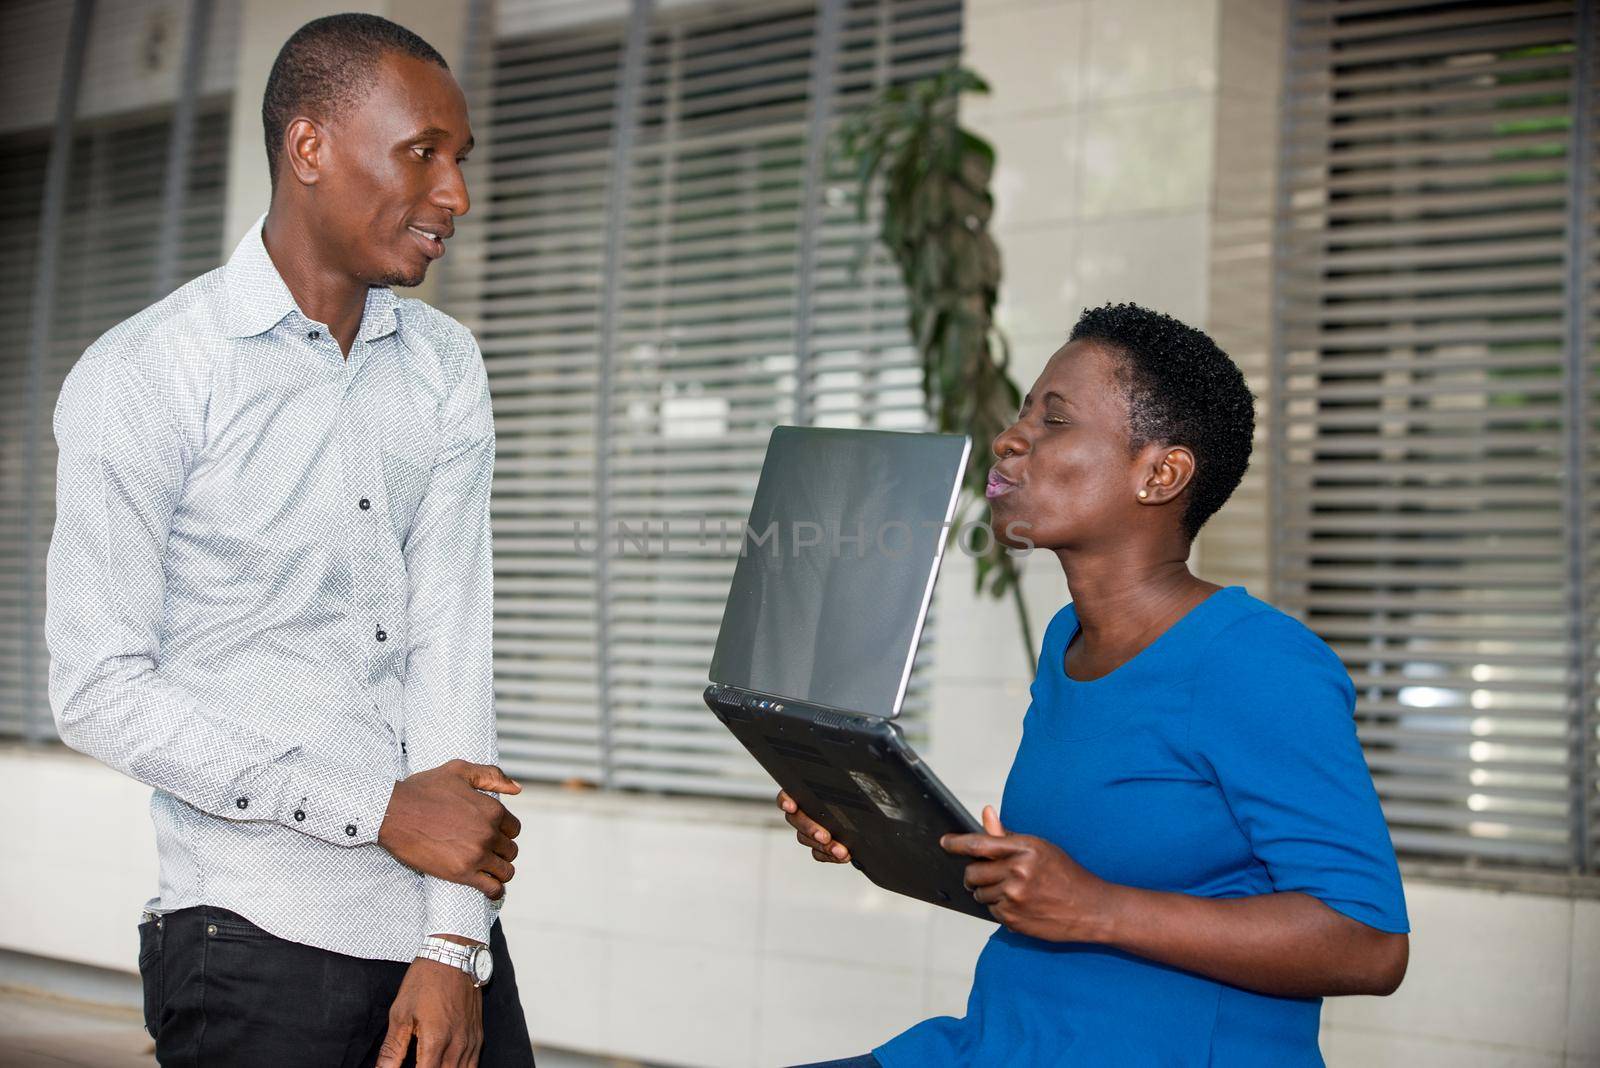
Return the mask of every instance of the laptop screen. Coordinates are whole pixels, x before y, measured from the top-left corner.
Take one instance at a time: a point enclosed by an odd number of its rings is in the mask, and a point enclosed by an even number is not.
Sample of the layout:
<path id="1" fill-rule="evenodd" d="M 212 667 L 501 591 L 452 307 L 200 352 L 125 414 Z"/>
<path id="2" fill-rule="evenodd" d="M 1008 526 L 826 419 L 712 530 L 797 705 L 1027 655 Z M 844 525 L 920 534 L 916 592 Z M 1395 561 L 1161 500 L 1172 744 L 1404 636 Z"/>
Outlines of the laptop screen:
<path id="1" fill-rule="evenodd" d="M 970 445 L 966 436 L 780 426 L 771 435 L 709 671 L 712 682 L 845 711 L 889 717 L 899 714 Z"/>

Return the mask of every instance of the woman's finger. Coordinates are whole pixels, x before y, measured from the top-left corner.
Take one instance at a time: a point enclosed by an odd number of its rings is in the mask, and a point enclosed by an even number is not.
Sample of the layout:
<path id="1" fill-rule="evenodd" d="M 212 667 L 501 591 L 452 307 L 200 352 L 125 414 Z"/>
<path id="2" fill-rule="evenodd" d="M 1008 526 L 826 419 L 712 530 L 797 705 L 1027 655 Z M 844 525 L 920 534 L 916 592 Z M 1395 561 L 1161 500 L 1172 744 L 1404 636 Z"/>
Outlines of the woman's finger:
<path id="1" fill-rule="evenodd" d="M 826 829 L 808 816 L 802 811 L 797 810 L 786 815 L 786 821 L 797 830 L 810 836 L 825 844 L 832 842 L 832 836 Z"/>
<path id="2" fill-rule="evenodd" d="M 980 887 L 973 891 L 973 896 L 975 900 L 984 905 L 993 905 L 1003 897 L 1003 882 Z"/>
<path id="3" fill-rule="evenodd" d="M 982 833 L 947 835 L 940 839 L 940 846 L 949 853 L 985 859 L 998 859 L 1012 854 L 1021 848 L 1014 837 L 995 837 Z"/>
<path id="4" fill-rule="evenodd" d="M 803 832 L 797 831 L 796 836 L 798 843 L 814 851 L 828 854 L 829 858 L 837 862 L 849 861 L 849 850 L 841 843 L 837 842 L 825 843 Z"/>
<path id="5" fill-rule="evenodd" d="M 980 861 L 968 865 L 964 873 L 964 884 L 970 889 L 991 885 L 1001 882 L 1008 876 L 1010 869 L 1008 864 L 998 861 Z"/>

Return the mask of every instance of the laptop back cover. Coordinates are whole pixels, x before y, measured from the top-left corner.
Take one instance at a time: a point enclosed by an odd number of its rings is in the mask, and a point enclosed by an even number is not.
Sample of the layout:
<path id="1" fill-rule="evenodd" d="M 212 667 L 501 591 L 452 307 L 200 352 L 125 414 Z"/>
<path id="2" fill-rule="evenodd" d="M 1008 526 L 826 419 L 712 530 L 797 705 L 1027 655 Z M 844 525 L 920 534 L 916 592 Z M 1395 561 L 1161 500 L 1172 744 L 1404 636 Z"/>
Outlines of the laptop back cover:
<path id="1" fill-rule="evenodd" d="M 771 436 L 708 675 L 714 682 L 848 712 L 892 718 L 899 714 L 971 445 L 965 436 L 822 428 L 777 427 Z"/>

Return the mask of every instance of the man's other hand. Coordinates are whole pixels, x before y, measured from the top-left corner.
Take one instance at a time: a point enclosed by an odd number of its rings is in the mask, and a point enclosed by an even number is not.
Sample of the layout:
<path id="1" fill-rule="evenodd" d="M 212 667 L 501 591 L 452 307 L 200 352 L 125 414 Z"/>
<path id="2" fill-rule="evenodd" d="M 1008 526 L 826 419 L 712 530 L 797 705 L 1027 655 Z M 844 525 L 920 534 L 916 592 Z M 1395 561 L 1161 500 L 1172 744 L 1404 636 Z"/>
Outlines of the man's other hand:
<path id="1" fill-rule="evenodd" d="M 497 800 L 478 791 L 518 794 L 521 787 L 497 767 L 454 760 L 433 769 L 417 773 L 396 783 L 378 837 L 378 843 L 409 868 L 425 874 L 479 888 L 490 900 L 498 900 L 515 872 L 512 863 L 519 851 L 514 839 L 520 833 L 521 823 Z"/>
<path id="2" fill-rule="evenodd" d="M 483 1042 L 482 993 L 464 971 L 447 964 L 420 958 L 409 966 L 389 1013 L 389 1027 L 374 1068 L 399 1068 L 415 1038 L 417 1068 L 476 1068 Z"/>

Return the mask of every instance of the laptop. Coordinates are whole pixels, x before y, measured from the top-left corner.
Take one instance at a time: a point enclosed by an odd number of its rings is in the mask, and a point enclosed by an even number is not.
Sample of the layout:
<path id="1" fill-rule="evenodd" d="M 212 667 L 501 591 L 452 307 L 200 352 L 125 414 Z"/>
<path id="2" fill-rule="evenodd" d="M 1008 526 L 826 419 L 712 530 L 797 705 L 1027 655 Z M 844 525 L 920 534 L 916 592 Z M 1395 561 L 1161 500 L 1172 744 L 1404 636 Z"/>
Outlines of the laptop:
<path id="1" fill-rule="evenodd" d="M 804 427 L 777 427 L 769 442 L 710 667 L 704 701 L 715 715 L 801 808 L 849 848 L 854 866 L 885 889 L 992 921 L 992 914 L 962 885 L 967 859 L 947 854 L 937 844 L 943 834 L 978 832 L 981 826 L 913 750 L 896 722 L 902 708 L 971 446 L 966 436 Z"/>

